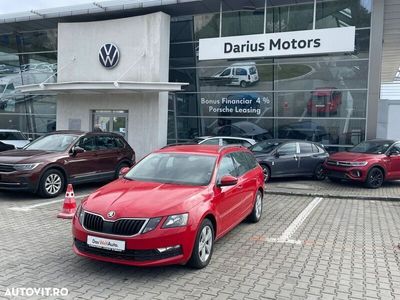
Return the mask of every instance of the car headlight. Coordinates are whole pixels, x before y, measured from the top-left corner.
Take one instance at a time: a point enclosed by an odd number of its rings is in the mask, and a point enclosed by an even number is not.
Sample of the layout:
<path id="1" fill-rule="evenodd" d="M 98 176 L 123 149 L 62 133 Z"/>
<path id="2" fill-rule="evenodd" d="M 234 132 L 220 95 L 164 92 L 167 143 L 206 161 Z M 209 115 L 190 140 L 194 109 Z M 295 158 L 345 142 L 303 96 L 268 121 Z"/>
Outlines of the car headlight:
<path id="1" fill-rule="evenodd" d="M 12 166 L 16 169 L 14 170 L 21 171 L 26 171 L 35 169 L 39 164 L 40 166 L 40 163 L 33 163 L 31 164 L 15 164 Z"/>
<path id="2" fill-rule="evenodd" d="M 149 219 L 148 223 L 147 223 L 145 228 L 143 229 L 142 233 L 144 233 L 154 230 L 157 226 L 161 220 L 161 217 L 157 217 L 159 218 L 153 218 Z"/>
<path id="3" fill-rule="evenodd" d="M 356 166 L 354 167 L 359 166 L 365 166 L 369 163 L 367 161 L 363 161 L 361 162 L 351 162 L 351 166 Z"/>
<path id="4" fill-rule="evenodd" d="M 173 215 L 172 215 L 167 218 L 162 227 L 163 228 L 172 228 L 177 227 L 186 226 L 188 221 L 188 213 L 183 214 Z"/>
<path id="5" fill-rule="evenodd" d="M 84 220 L 85 212 L 82 207 L 82 205 L 79 205 L 78 209 L 76 211 L 76 216 L 78 219 L 80 224 L 83 225 Z"/>

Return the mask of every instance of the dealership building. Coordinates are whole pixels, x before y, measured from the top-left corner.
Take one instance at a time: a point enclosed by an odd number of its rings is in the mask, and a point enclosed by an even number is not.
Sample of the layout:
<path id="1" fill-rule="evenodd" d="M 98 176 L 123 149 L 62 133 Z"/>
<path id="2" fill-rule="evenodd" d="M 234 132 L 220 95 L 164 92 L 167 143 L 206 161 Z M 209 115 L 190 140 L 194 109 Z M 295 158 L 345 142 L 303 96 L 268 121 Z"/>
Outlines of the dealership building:
<path id="1" fill-rule="evenodd" d="M 141 156 L 168 143 L 186 142 L 198 136 L 219 135 L 242 136 L 261 140 L 273 137 L 306 139 L 322 143 L 333 151 L 351 146 L 367 138 L 376 138 L 378 109 L 384 48 L 385 19 L 397 19 L 400 9 L 396 1 L 364 0 L 188 0 L 126 1 L 121 0 L 89 3 L 82 5 L 10 14 L 0 16 L 0 129 L 18 129 L 33 138 L 55 130 L 91 130 L 97 128 L 122 134 Z M 393 69 L 393 77 L 398 68 L 397 61 L 390 60 L 385 75 Z M 394 33 L 387 37 L 394 40 L 399 36 Z"/>

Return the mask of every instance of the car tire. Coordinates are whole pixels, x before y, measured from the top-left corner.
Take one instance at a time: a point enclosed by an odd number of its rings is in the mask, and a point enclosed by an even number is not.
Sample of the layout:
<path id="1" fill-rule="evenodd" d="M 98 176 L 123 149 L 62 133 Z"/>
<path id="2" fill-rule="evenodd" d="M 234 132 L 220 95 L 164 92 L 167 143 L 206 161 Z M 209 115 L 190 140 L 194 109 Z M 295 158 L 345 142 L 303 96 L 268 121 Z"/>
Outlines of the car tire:
<path id="1" fill-rule="evenodd" d="M 118 179 L 119 177 L 120 172 L 123 168 L 128 167 L 130 167 L 130 164 L 126 162 L 121 162 L 117 167 L 115 172 L 114 179 Z"/>
<path id="2" fill-rule="evenodd" d="M 369 188 L 374 189 L 381 187 L 384 181 L 384 174 L 381 169 L 375 167 L 370 170 L 369 170 L 365 184 L 365 186 Z"/>
<path id="3" fill-rule="evenodd" d="M 201 224 L 196 235 L 196 238 L 191 257 L 188 263 L 191 268 L 201 269 L 207 266 L 211 260 L 214 244 L 215 235 L 214 231 L 214 227 L 212 223 L 209 219 L 204 219 Z M 211 234 L 211 236 L 208 235 Z"/>
<path id="4" fill-rule="evenodd" d="M 266 183 L 270 180 L 271 176 L 271 172 L 269 167 L 267 165 L 263 164 L 261 164 L 262 170 L 263 168 L 264 178 L 264 183 Z"/>
<path id="5" fill-rule="evenodd" d="M 39 183 L 38 192 L 39 195 L 44 198 L 52 198 L 57 196 L 64 191 L 66 183 L 66 180 L 64 174 L 60 171 L 56 169 L 49 169 L 42 175 Z"/>
<path id="6" fill-rule="evenodd" d="M 326 176 L 325 171 L 323 167 L 322 163 L 319 163 L 315 168 L 314 172 L 314 176 L 313 176 L 316 180 L 320 181 L 325 180 Z"/>
<path id="7" fill-rule="evenodd" d="M 240 82 L 240 87 L 245 88 L 246 88 L 248 84 L 247 83 L 247 82 L 243 80 L 243 81 Z"/>
<path id="8" fill-rule="evenodd" d="M 256 223 L 261 219 L 263 206 L 263 195 L 261 191 L 257 191 L 255 198 L 253 209 L 251 213 L 248 217 L 248 220 L 253 223 Z"/>

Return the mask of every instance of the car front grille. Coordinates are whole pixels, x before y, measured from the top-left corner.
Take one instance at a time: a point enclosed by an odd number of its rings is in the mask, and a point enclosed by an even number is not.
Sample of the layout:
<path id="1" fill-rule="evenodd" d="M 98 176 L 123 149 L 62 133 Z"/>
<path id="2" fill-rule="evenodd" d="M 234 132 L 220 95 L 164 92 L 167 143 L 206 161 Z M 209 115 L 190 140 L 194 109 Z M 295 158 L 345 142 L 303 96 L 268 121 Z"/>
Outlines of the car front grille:
<path id="1" fill-rule="evenodd" d="M 339 161 L 332 160 L 328 160 L 327 162 L 327 166 L 328 165 L 343 167 L 351 167 L 351 162 Z"/>
<path id="2" fill-rule="evenodd" d="M 121 219 L 114 221 L 108 221 L 104 220 L 101 216 L 87 212 L 85 212 L 84 220 L 83 225 L 87 230 L 108 234 L 118 235 L 125 236 L 131 236 L 135 235 L 139 233 L 146 222 L 146 219 Z"/>
<path id="3" fill-rule="evenodd" d="M 79 240 L 75 239 L 75 245 L 77 249 L 81 252 L 99 256 L 107 257 L 116 259 L 136 261 L 142 261 L 159 260 L 177 256 L 182 254 L 182 249 L 181 247 L 170 250 L 169 251 L 161 252 L 155 249 L 143 250 L 127 250 L 119 252 L 114 251 L 105 249 L 90 247 L 86 243 Z"/>
<path id="4" fill-rule="evenodd" d="M 13 165 L 7 164 L 0 164 L 0 172 L 11 172 L 15 171 L 15 169 Z"/>

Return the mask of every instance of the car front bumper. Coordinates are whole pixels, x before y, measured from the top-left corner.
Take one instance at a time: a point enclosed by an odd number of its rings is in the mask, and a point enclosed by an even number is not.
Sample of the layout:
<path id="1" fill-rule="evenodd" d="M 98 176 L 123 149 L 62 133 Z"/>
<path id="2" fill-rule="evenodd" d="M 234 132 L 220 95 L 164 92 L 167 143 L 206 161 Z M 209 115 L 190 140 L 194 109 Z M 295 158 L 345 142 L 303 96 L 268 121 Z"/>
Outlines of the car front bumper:
<path id="1" fill-rule="evenodd" d="M 90 232 L 83 228 L 75 217 L 73 223 L 73 234 L 74 238 L 73 251 L 78 255 L 92 259 L 97 260 L 134 266 L 157 266 L 177 264 L 184 264 L 190 259 L 195 239 L 196 232 L 187 227 L 164 229 L 157 228 L 153 231 L 131 237 L 126 237 L 103 234 L 99 232 Z M 87 241 L 88 235 L 110 239 L 125 241 L 125 250 L 120 252 L 88 246 Z M 161 252 L 157 249 L 167 248 L 168 247 L 177 247 Z"/>
<path id="2" fill-rule="evenodd" d="M 20 172 L 16 171 L 14 172 L 0 172 L 0 190 L 22 191 L 26 191 L 35 192 L 37 188 L 39 177 L 36 173 L 28 172 Z"/>
<path id="3" fill-rule="evenodd" d="M 363 167 L 336 167 L 324 164 L 324 168 L 325 170 L 326 176 L 332 178 L 343 179 L 361 182 L 365 182 L 366 180 L 367 174 L 367 170 L 362 168 Z"/>

